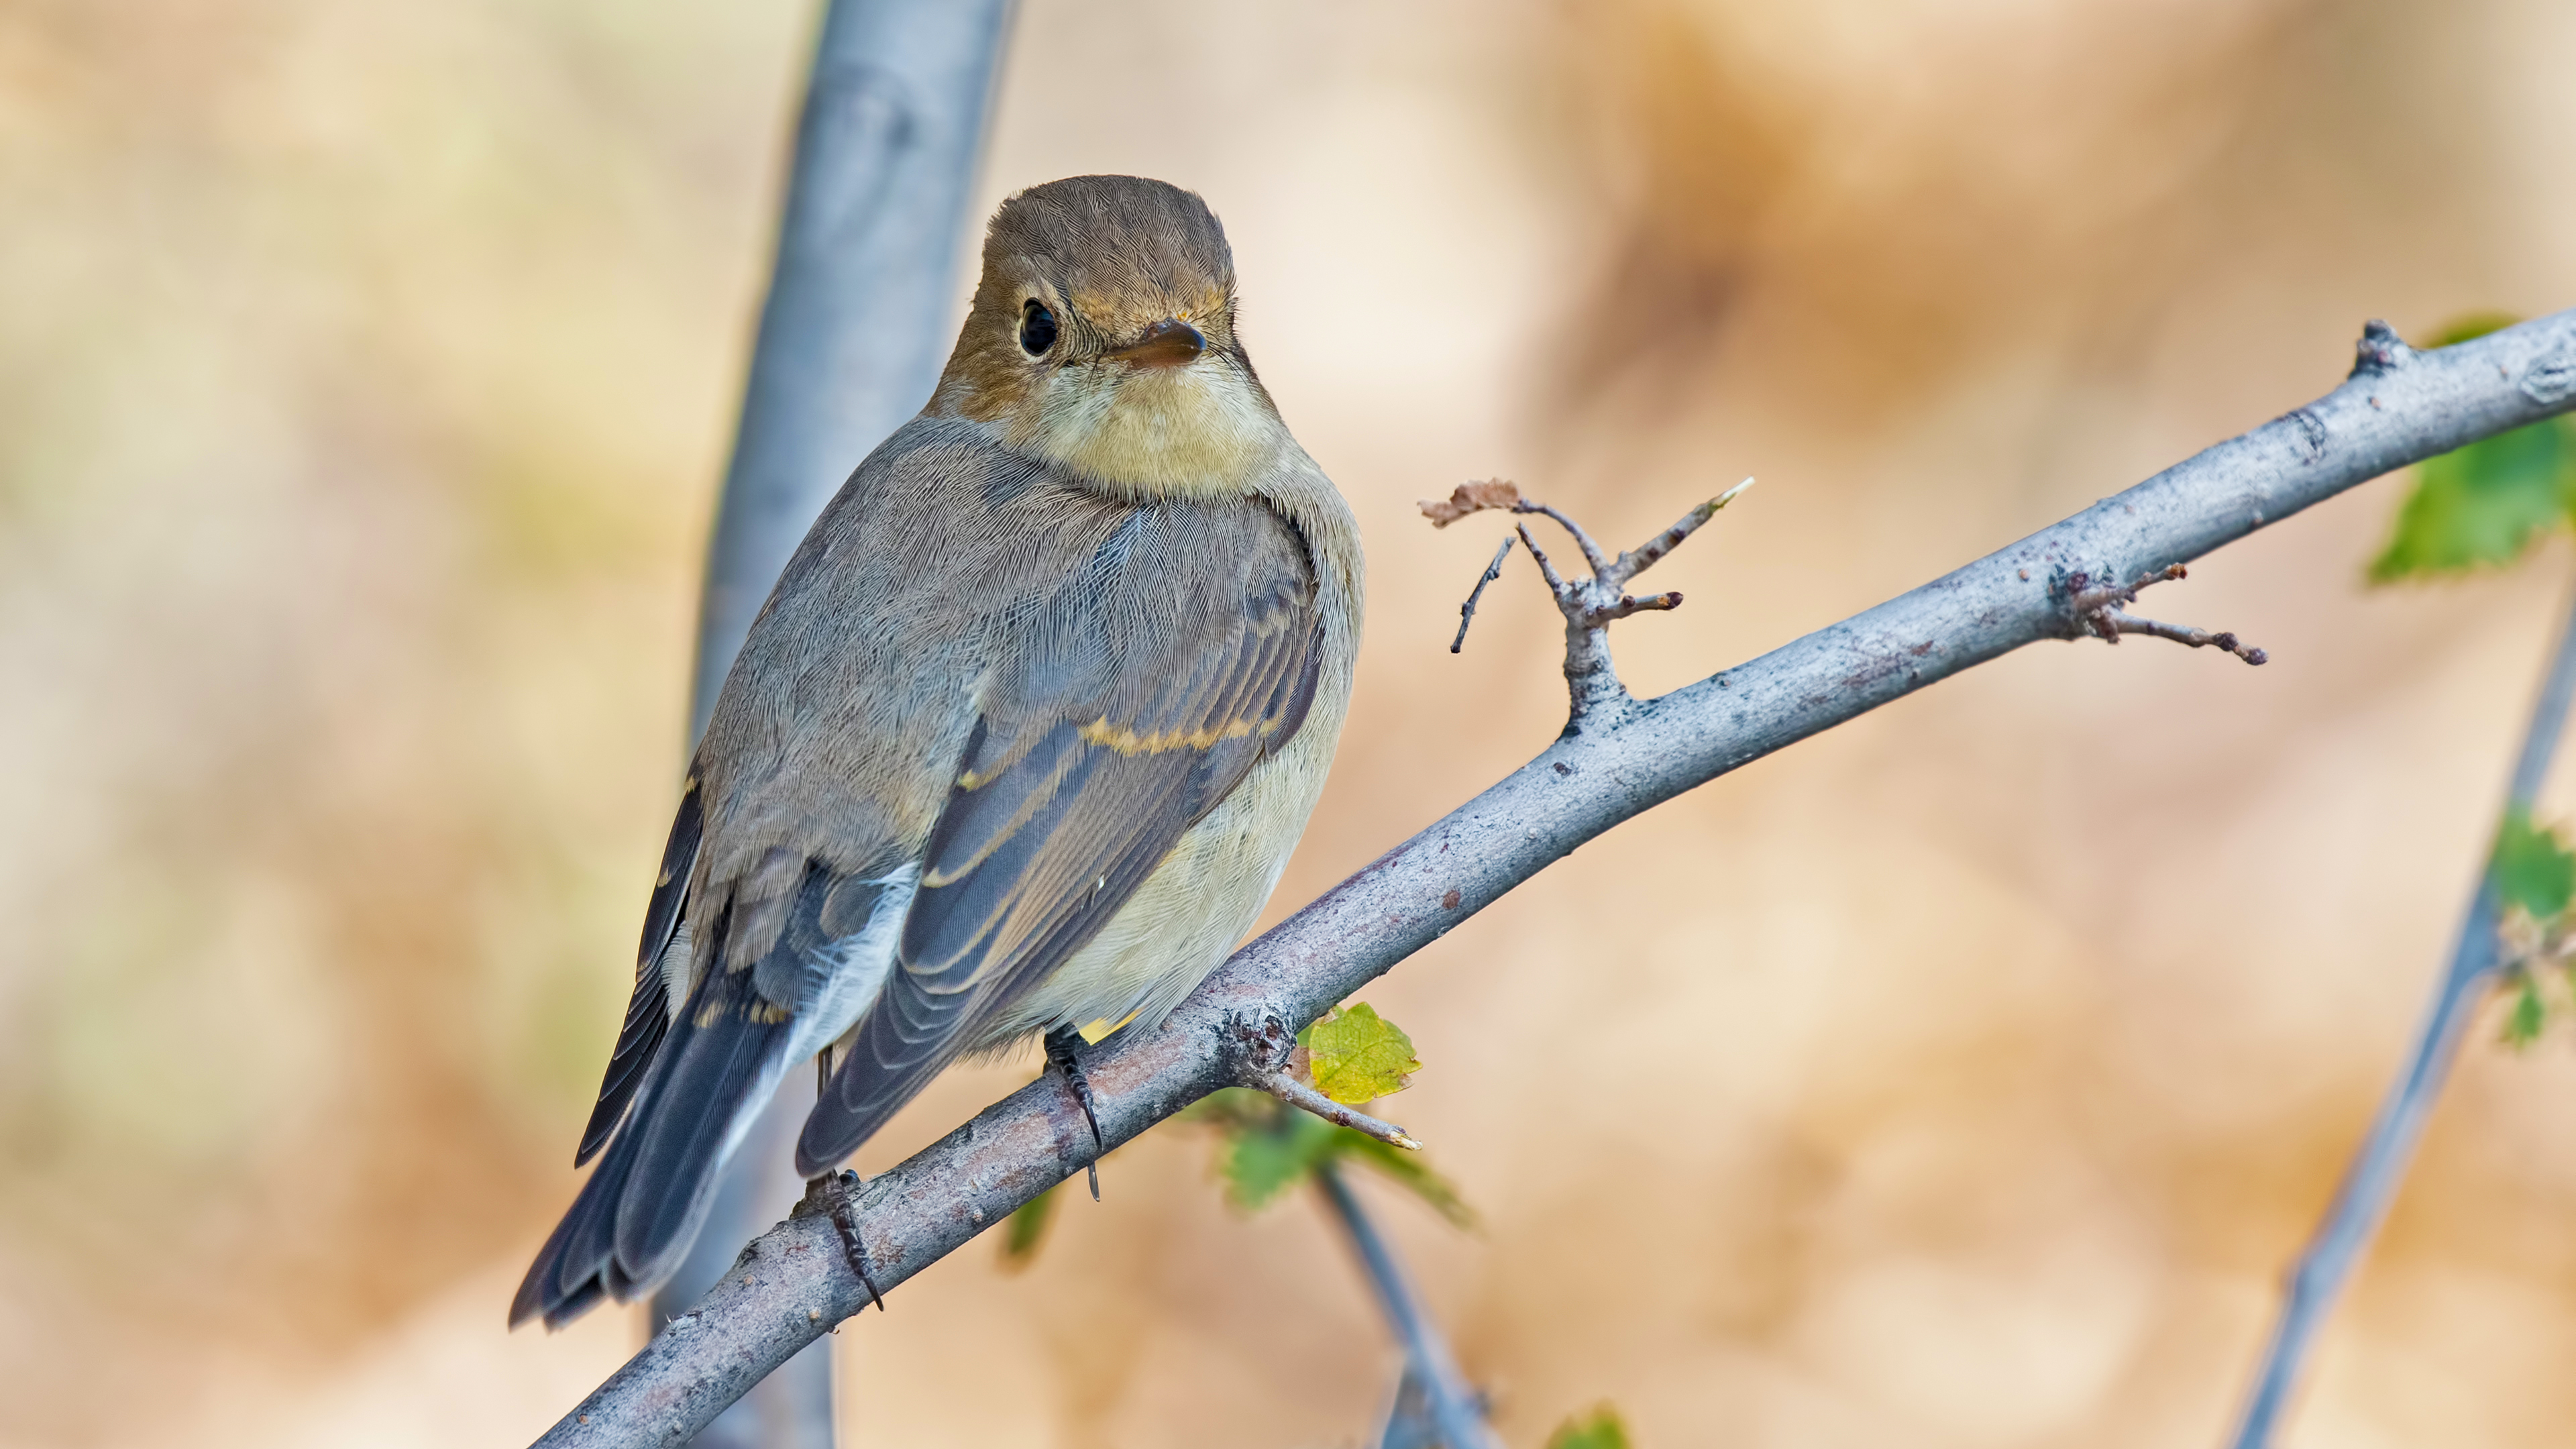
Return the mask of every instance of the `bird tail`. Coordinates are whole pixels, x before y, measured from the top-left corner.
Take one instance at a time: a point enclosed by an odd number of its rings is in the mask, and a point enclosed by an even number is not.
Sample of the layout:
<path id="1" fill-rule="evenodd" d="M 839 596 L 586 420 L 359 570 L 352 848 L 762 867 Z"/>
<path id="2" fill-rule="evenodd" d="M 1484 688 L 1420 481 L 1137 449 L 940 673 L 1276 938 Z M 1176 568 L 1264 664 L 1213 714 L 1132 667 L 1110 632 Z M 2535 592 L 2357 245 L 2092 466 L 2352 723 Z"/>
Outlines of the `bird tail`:
<path id="1" fill-rule="evenodd" d="M 549 1328 L 561 1327 L 605 1297 L 625 1303 L 650 1292 L 675 1271 L 702 1226 L 714 1199 L 720 1169 L 770 1100 L 784 1074 L 791 1024 L 757 997 L 750 972 L 716 969 L 720 954 L 709 953 L 709 964 L 657 1053 L 632 1107 L 577 1199 L 538 1254 L 512 1303 L 510 1325 L 541 1317 Z"/>

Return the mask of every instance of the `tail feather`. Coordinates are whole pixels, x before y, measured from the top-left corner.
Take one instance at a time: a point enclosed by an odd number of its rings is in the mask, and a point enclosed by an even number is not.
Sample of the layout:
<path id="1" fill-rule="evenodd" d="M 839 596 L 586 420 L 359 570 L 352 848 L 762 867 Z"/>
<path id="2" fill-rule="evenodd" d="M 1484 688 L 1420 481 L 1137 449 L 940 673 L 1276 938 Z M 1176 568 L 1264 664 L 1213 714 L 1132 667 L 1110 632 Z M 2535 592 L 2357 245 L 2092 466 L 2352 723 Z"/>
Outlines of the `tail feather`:
<path id="1" fill-rule="evenodd" d="M 511 1325 L 540 1316 L 550 1328 L 563 1325 L 605 1297 L 628 1302 L 649 1292 L 675 1271 L 713 1202 L 719 1170 L 773 1093 L 784 1072 L 789 1025 L 757 1001 L 748 973 L 710 970 L 701 980 L 686 1010 L 673 1022 L 624 1122 L 565 1217 L 538 1254 L 513 1301 Z"/>
<path id="2" fill-rule="evenodd" d="M 673 1063 L 664 1094 L 628 1135 L 638 1144 L 616 1220 L 615 1260 L 637 1283 L 662 1281 L 685 1253 L 711 1205 L 719 1166 L 733 1154 L 783 1077 L 790 1026 L 785 1021 L 758 1022 L 753 1011 L 729 1009 L 710 1023 L 695 1026 L 669 1053 Z M 748 998 L 750 972 L 732 973 Z"/>

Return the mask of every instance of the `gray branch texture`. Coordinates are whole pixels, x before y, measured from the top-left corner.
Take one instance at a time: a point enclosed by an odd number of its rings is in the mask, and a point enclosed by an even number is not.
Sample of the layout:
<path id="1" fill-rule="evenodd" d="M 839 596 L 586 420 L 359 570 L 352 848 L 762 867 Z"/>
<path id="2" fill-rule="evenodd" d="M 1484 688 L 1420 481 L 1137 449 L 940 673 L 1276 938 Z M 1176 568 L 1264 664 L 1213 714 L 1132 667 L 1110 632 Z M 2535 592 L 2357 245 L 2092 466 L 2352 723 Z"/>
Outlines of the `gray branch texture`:
<path id="1" fill-rule="evenodd" d="M 1085 1058 L 1102 1136 L 1113 1149 L 1211 1091 L 1271 1071 L 1303 1025 L 1561 857 L 1629 817 L 1775 751 L 1962 670 L 2039 640 L 2091 638 L 2077 596 L 2157 575 L 2383 473 L 2576 407 L 2576 311 L 2564 312 L 2440 351 L 2416 353 L 2377 323 L 2364 334 L 2353 374 L 2332 392 L 1969 565 L 1856 616 L 1654 701 L 1598 695 L 1593 679 L 1574 680 L 1581 715 L 1539 756 L 1241 949 L 1159 1026 L 1121 1032 Z M 866 1305 L 870 1296 L 846 1262 L 828 1213 L 808 1207 L 751 1243 L 723 1280 L 538 1442 L 546 1446 L 666 1445 L 689 1435 L 790 1356 Z M 1051 1074 L 1014 1092 L 929 1148 L 864 1185 L 845 1175 L 819 1195 L 847 1194 L 878 1289 L 891 1290 L 1095 1159 L 1091 1130 Z"/>

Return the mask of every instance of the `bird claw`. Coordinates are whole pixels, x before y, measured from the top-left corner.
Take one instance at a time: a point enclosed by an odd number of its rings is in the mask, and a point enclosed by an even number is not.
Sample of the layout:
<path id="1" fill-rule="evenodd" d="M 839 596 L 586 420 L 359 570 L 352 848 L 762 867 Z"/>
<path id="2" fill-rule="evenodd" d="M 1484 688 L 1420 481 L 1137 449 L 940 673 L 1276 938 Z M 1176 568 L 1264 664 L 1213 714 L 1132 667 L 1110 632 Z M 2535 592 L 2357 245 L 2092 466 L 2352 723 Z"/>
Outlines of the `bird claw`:
<path id="1" fill-rule="evenodd" d="M 1100 1199 L 1097 1157 L 1106 1147 L 1097 1119 L 1092 1091 L 1078 1060 L 1079 1033 L 1071 1027 L 1061 1027 L 1045 1035 L 1044 1046 L 1047 1063 L 1061 1074 L 1086 1121 L 1095 1145 L 1095 1157 L 1086 1164 L 1090 1193 L 1096 1203 Z"/>
<path id="2" fill-rule="evenodd" d="M 854 1190 L 858 1184 L 857 1174 L 845 1172 L 813 1179 L 808 1184 L 806 1204 L 813 1205 L 820 1198 L 837 1233 L 847 1262 L 881 1313 L 886 1311 L 882 1295 L 869 1272 L 865 1252 L 851 1208 L 852 1191 L 839 1190 L 845 1185 Z"/>

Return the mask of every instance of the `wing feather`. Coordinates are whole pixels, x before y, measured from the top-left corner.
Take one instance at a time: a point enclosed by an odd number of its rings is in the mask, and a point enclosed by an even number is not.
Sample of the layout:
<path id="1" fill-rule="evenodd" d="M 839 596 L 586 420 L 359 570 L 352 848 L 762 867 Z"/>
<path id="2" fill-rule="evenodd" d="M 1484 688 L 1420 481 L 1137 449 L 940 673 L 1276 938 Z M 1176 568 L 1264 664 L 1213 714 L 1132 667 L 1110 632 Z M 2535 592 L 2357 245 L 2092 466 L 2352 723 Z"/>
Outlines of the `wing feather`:
<path id="1" fill-rule="evenodd" d="M 702 839 L 703 817 L 697 779 L 686 780 L 647 911 L 639 948 L 636 985 L 596 1102 L 577 1149 L 575 1167 L 583 1166 L 602 1149 L 628 1108 L 666 1034 L 670 1018 L 668 990 L 661 963 L 681 924 L 689 880 Z"/>
<path id="2" fill-rule="evenodd" d="M 1321 630 L 1312 565 L 1293 529 L 1248 499 L 1223 512 L 1209 505 L 1143 505 L 1042 615 L 1023 621 L 1027 653 L 997 673 L 930 841 L 893 970 L 799 1140 L 798 1169 L 811 1175 L 840 1162 L 955 1057 L 978 1043 L 981 1029 L 1078 951 L 1123 907 L 1177 841 L 1301 726 L 1321 668 Z"/>

